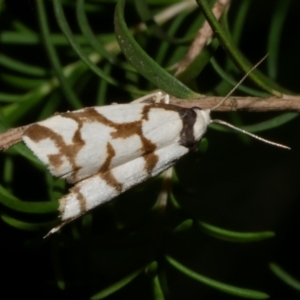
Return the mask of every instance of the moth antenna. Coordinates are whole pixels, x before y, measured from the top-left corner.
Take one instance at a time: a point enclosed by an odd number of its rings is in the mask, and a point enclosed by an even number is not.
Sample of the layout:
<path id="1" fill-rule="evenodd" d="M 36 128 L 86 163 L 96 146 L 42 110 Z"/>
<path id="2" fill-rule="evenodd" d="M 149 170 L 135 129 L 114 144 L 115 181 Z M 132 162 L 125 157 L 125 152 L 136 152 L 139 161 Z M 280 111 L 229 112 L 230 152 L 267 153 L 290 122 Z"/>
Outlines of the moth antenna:
<path id="1" fill-rule="evenodd" d="M 233 93 L 242 83 L 254 69 L 255 69 L 267 58 L 268 54 L 268 53 L 259 61 L 248 71 L 246 73 L 242 78 L 233 88 L 227 95 L 223 100 L 211 109 L 212 112 L 214 110 L 223 104 Z"/>
<path id="2" fill-rule="evenodd" d="M 217 119 L 215 119 L 210 122 L 221 124 L 226 126 L 235 130 L 243 133 L 256 139 L 268 144 L 281 148 L 289 150 L 291 150 L 291 148 L 287 146 L 277 143 L 270 141 L 266 139 L 260 137 L 247 131 L 240 128 L 236 127 L 233 125 L 224 121 Z"/>
<path id="3" fill-rule="evenodd" d="M 268 140 L 260 137 L 245 130 L 239 128 L 231 124 L 221 120 L 217 119 L 213 120 L 210 121 L 212 122 L 224 125 L 235 130 L 243 133 L 256 139 L 268 144 L 281 148 L 290 150 L 291 148 L 287 146 L 277 143 Z M 223 100 L 211 109 L 212 112 L 214 110 L 223 104 L 241 84 L 248 76 L 251 72 L 255 69 L 265 60 L 268 55 L 267 53 L 263 58 L 259 61 L 249 70 L 237 84 L 228 94 Z"/>

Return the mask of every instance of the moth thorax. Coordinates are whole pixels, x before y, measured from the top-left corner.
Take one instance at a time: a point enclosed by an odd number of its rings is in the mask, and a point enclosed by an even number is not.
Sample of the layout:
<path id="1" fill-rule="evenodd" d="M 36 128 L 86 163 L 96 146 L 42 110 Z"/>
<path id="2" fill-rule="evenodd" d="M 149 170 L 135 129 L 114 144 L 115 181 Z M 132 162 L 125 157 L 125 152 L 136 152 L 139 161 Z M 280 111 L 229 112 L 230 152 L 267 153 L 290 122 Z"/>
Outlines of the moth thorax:
<path id="1" fill-rule="evenodd" d="M 194 132 L 195 141 L 199 141 L 206 131 L 208 124 L 210 124 L 211 121 L 210 116 L 210 110 L 202 110 L 199 108 L 195 108 L 197 107 L 193 108 L 197 115 L 196 121 L 193 128 Z"/>

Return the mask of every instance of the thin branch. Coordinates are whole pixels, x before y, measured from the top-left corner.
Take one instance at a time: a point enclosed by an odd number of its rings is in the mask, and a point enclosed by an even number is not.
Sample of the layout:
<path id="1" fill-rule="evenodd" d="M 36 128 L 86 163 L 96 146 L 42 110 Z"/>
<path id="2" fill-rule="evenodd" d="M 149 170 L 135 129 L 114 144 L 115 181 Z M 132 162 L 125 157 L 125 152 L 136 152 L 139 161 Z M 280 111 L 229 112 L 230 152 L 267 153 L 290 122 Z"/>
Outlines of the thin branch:
<path id="1" fill-rule="evenodd" d="M 22 140 L 22 136 L 25 130 L 33 124 L 30 124 L 30 125 L 14 128 L 10 129 L 5 132 L 0 134 L 0 150 L 4 150 L 3 151 L 14 145 Z"/>
<path id="2" fill-rule="evenodd" d="M 264 112 L 275 111 L 300 111 L 300 96 L 283 95 L 283 98 L 271 97 L 267 98 L 251 97 L 239 97 L 233 96 L 228 98 L 225 103 L 215 109 L 215 111 L 221 111 L 225 112 L 232 111 Z M 210 109 L 220 103 L 224 97 L 205 96 L 195 100 L 187 100 L 170 97 L 170 104 L 178 105 L 184 107 L 190 107 L 197 106 L 203 109 Z"/>
<path id="3" fill-rule="evenodd" d="M 171 5 L 154 16 L 153 18 L 158 25 L 161 25 L 165 23 L 169 20 L 173 18 L 184 11 L 189 10 L 191 10 L 197 8 L 198 6 L 195 0 L 185 0 L 185 1 L 177 3 Z M 147 29 L 147 25 L 143 22 L 133 27 L 132 29 L 134 33 L 137 33 L 141 31 L 145 31 Z"/>
<path id="4" fill-rule="evenodd" d="M 196 58 L 201 52 L 211 39 L 214 33 L 211 27 L 207 21 L 205 21 L 202 26 L 199 30 L 194 40 L 185 56 L 182 60 L 182 61 L 178 63 L 177 68 L 176 74 L 174 75 L 178 76 L 181 73 L 186 70 L 186 69 Z M 228 6 L 230 4 L 231 0 L 217 0 L 212 9 L 212 11 L 215 16 L 217 20 L 219 20 L 225 10 Z"/>

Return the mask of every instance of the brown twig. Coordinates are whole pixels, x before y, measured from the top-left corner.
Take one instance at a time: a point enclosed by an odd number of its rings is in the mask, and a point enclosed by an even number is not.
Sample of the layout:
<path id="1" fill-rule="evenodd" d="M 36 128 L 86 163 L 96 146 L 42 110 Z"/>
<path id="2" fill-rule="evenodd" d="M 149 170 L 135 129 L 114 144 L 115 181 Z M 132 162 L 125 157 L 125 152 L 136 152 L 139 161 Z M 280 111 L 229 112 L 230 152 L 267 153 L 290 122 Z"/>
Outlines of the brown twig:
<path id="1" fill-rule="evenodd" d="M 251 97 L 239 97 L 233 96 L 228 98 L 227 101 L 217 108 L 215 111 L 221 111 L 225 112 L 232 111 L 264 112 L 275 111 L 300 111 L 300 96 L 283 95 L 282 98 L 271 97 L 267 98 Z M 208 96 L 204 96 L 196 100 L 187 100 L 171 97 L 170 103 L 184 107 L 191 107 L 195 106 L 200 107 L 203 109 L 210 109 L 215 106 L 222 101 L 223 97 Z"/>
<path id="2" fill-rule="evenodd" d="M 175 74 L 177 76 L 181 73 L 186 70 L 186 69 L 195 59 L 201 52 L 206 45 L 210 40 L 214 33 L 211 27 L 207 21 L 205 21 L 202 26 L 199 30 L 196 37 L 195 38 L 188 51 L 182 61 L 178 63 L 177 68 L 177 70 Z M 212 10 L 212 11 L 215 16 L 217 20 L 221 17 L 225 9 L 226 9 L 230 2 L 230 0 L 217 0 Z"/>
<path id="3" fill-rule="evenodd" d="M 25 130 L 32 125 L 26 125 L 28 126 L 24 126 L 10 129 L 5 132 L 0 134 L 0 150 L 5 150 L 22 140 L 22 136 Z"/>

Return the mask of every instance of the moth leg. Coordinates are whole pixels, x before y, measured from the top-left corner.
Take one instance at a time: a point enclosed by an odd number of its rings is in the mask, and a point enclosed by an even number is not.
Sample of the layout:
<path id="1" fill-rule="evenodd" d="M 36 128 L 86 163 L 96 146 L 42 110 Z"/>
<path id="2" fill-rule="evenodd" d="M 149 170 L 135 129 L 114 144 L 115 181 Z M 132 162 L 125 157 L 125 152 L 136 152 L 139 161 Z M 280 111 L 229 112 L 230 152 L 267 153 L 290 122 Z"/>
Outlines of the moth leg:
<path id="1" fill-rule="evenodd" d="M 169 104 L 170 102 L 170 95 L 169 94 L 165 94 L 163 98 L 161 99 L 164 101 L 160 101 L 166 104 Z"/>
<path id="2" fill-rule="evenodd" d="M 160 91 L 156 91 L 156 92 L 148 94 L 133 101 L 132 103 L 164 103 L 168 104 L 169 102 L 169 95 L 164 92 Z"/>

